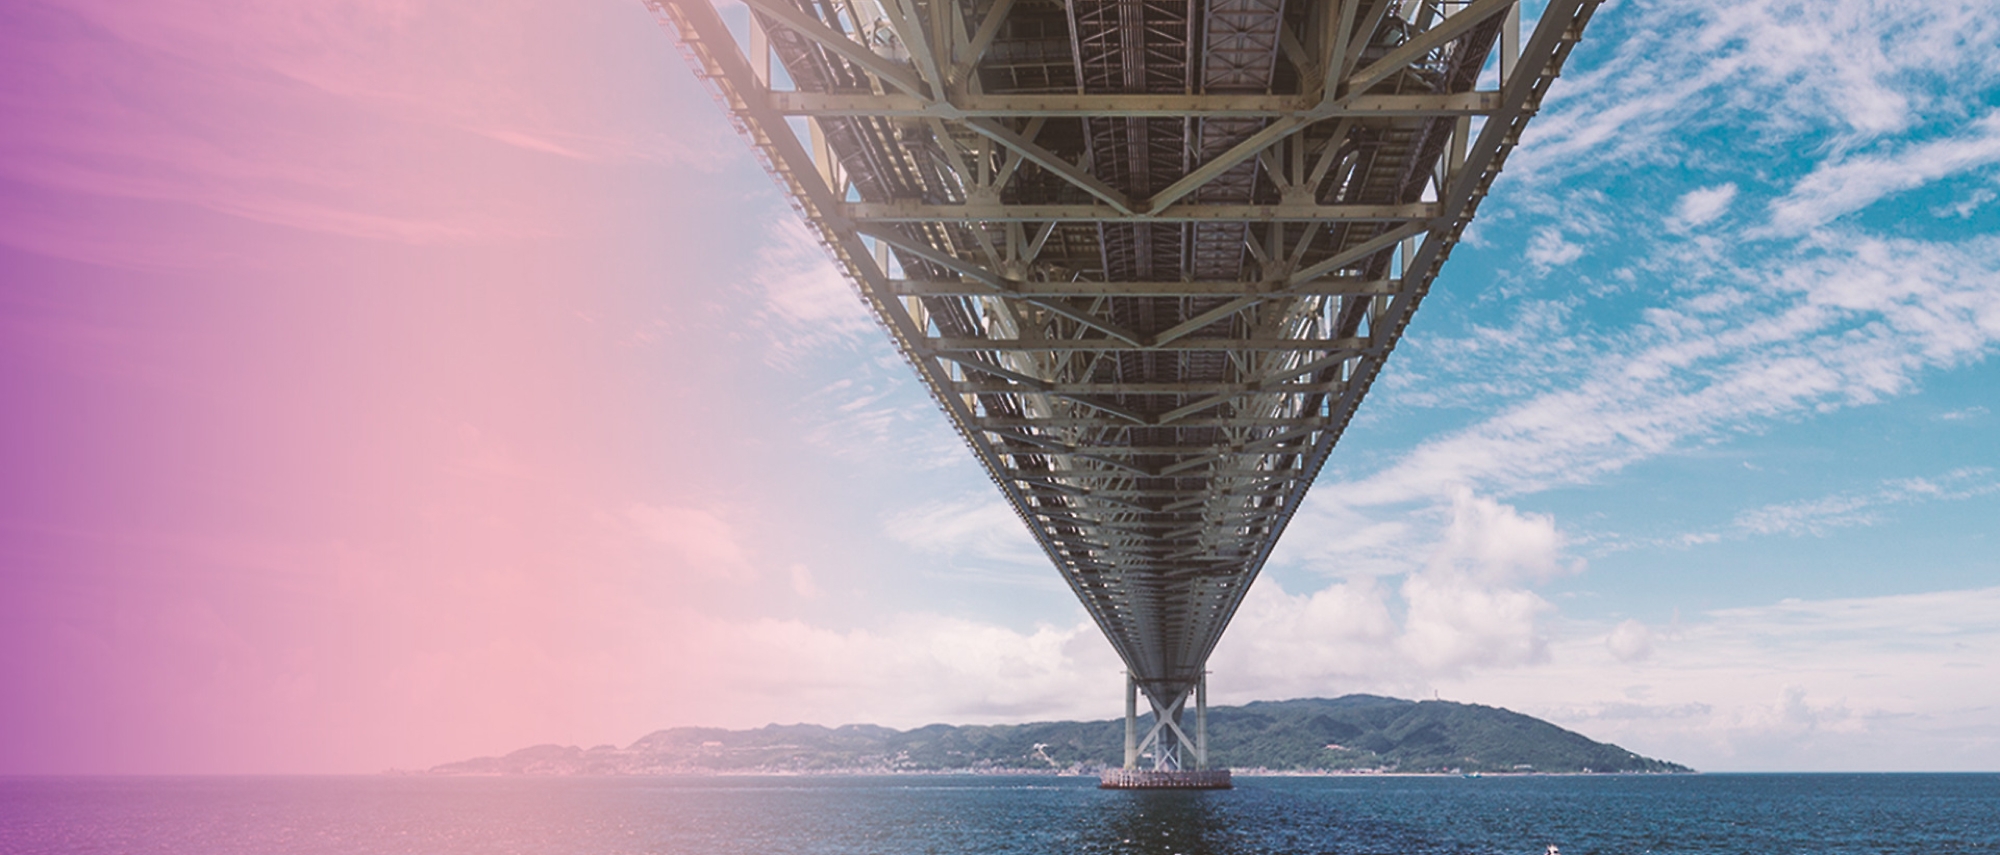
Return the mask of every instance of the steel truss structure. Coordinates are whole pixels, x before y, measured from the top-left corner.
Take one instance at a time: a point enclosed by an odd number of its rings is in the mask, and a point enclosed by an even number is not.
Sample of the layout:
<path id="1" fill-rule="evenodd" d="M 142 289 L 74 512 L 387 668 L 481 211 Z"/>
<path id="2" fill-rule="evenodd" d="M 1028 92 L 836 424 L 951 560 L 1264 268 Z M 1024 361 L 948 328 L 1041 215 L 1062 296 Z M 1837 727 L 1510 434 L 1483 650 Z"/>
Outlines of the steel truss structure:
<path id="1" fill-rule="evenodd" d="M 1180 727 L 1181 711 L 1204 684 L 1205 661 L 1595 10 L 1598 0 L 1553 0 L 1524 39 L 1516 0 L 745 0 L 751 13 L 739 39 L 709 0 L 647 0 L 887 330 L 1126 663 L 1132 689 L 1148 697 L 1156 720 L 1146 741 L 1128 738 L 1127 766 L 1179 767 L 1183 742 L 1204 767 L 1207 747 Z M 1497 53 L 1497 88 L 1477 86 Z"/>

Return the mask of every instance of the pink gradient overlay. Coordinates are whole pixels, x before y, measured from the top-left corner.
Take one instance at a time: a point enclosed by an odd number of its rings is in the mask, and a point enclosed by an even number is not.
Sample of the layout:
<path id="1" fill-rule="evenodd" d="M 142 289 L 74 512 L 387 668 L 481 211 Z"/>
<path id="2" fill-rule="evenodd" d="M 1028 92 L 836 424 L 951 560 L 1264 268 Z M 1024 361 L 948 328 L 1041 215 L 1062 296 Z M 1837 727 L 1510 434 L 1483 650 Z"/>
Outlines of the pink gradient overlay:
<path id="1" fill-rule="evenodd" d="M 814 577 L 838 531 L 878 528 L 861 507 L 807 515 L 803 509 L 873 488 L 823 464 L 785 415 L 810 388 L 767 362 L 743 331 L 760 306 L 749 263 L 791 215 L 642 6 L 629 0 L 357 0 L 319 4 L 214 0 L 28 2 L 0 8 L 0 509 L 0 772 L 349 772 L 420 766 L 547 741 L 627 742 L 658 726 L 810 719 L 770 692 L 732 689 L 770 663 L 722 636 L 737 632 L 783 654 L 799 614 L 842 615 L 853 605 Z M 834 314 L 851 326 L 860 311 L 850 298 Z"/>
<path id="2" fill-rule="evenodd" d="M 1117 716 L 1124 684 L 1110 647 L 638 0 L 16 0 L 0 4 L 0 773 L 360 773 L 417 768 L 544 743 L 627 745 L 659 727 L 868 722 L 891 727 Z M 1504 705 L 1644 753 L 1711 769 L 1994 769 L 1994 681 L 1973 678 L 2000 645 L 1985 509 L 1999 492 L 1990 466 L 1991 374 L 1991 316 L 1991 121 L 1920 90 L 1951 67 L 1959 91 L 1990 91 L 1992 3 L 1960 0 L 1885 19 L 1827 3 L 1625 4 L 1593 28 L 1476 228 L 1451 264 L 1461 310 L 1435 299 L 1286 535 L 1212 659 L 1211 703 L 1364 692 Z M 1867 136 L 1770 169 L 1759 154 L 1678 171 L 1632 165 L 1630 146 L 1712 142 L 1743 92 L 1773 93 L 1779 141 L 1853 139 L 1844 108 L 1813 118 L 1834 91 L 1966 125 L 1955 137 Z M 1930 243 L 1866 199 L 1828 200 L 1821 177 L 1871 175 L 1862 195 L 1931 181 L 1900 203 L 1967 235 Z M 1788 248 L 1750 225 L 1796 211 L 1771 199 L 1818 199 L 1827 221 Z M 1583 298 L 1572 292 L 1615 256 L 1609 222 L 1634 243 L 1628 284 Z M 1549 159 L 1572 158 L 1656 199 L 1604 197 Z M 1566 342 L 1503 383 L 1492 370 L 1553 335 Z M 1960 438 L 1906 459 L 1884 451 L 1917 435 Z M 1799 459 L 1871 462 L 1800 475 Z M 1758 282 L 1783 286 L 1746 304 L 1732 294 Z"/>

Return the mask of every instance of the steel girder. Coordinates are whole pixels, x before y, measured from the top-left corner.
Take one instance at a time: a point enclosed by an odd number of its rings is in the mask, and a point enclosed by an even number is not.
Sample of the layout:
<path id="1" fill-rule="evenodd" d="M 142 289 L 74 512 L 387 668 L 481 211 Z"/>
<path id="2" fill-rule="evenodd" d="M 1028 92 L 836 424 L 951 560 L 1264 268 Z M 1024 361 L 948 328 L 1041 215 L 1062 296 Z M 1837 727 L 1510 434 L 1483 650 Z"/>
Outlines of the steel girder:
<path id="1" fill-rule="evenodd" d="M 647 0 L 876 315 L 1155 704 L 1170 708 L 1199 682 L 1208 656 L 1596 8 L 1598 0 L 1553 0 L 1525 39 L 1513 0 L 752 0 L 748 39 L 735 36 L 708 0 Z M 1497 47 L 1498 88 L 1475 86 Z"/>

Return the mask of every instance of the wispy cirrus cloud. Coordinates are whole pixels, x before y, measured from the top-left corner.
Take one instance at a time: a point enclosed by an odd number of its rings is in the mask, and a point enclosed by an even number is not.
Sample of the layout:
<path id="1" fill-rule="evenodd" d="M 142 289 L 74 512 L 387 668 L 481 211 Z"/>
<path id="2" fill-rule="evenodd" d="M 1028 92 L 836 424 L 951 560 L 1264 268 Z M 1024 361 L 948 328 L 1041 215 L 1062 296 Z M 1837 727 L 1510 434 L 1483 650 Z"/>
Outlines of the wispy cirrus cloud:
<path id="1" fill-rule="evenodd" d="M 823 382 L 805 395 L 806 406 L 797 411 L 806 440 L 834 455 L 923 471 L 965 464 L 968 452 L 910 367 L 895 350 L 863 302 L 855 286 L 833 262 L 812 231 L 789 212 L 771 219 L 745 288 L 750 301 L 751 325 L 760 333 L 759 350 L 766 365 L 799 376 L 823 378 Z"/>
<path id="2" fill-rule="evenodd" d="M 1966 126 L 1959 134 L 1904 146 L 1890 153 L 1844 158 L 1821 164 L 1770 205 L 1771 228 L 1780 235 L 1797 235 L 1864 208 L 1893 193 L 1918 187 L 1947 176 L 2000 162 L 2000 112 L 1991 112 Z"/>
<path id="3" fill-rule="evenodd" d="M 1625 331 L 1587 338 L 1570 358 L 1545 367 L 1563 383 L 1506 405 L 1488 419 L 1421 444 L 1387 468 L 1338 489 L 1341 503 L 1380 505 L 1438 497 L 1457 484 L 1505 496 L 1586 482 L 1634 463 L 1795 416 L 1872 402 L 1909 391 L 1924 371 L 1953 367 L 1980 357 L 2000 341 L 2000 242 L 1985 238 L 1947 246 L 1847 234 L 1837 242 L 1809 243 L 1764 268 L 1744 269 L 1725 259 L 1671 252 L 1693 284 L 1690 295 L 1647 311 L 1644 321 Z M 1910 264 L 1917 257 L 1948 259 L 1948 264 Z"/>
<path id="4" fill-rule="evenodd" d="M 810 228 L 786 211 L 770 220 L 754 263 L 749 266 L 757 322 L 767 334 L 765 361 L 777 367 L 796 368 L 807 362 L 826 358 L 831 353 L 873 349 L 879 334 L 855 287 L 835 265 Z"/>
<path id="5" fill-rule="evenodd" d="M 1662 2 L 1628 1 L 1600 10 L 1584 50 L 1599 53 L 1588 68 L 1568 72 L 1552 93 L 1549 112 L 1537 118 L 1522 152 L 1508 163 L 1515 176 L 1567 175 L 1608 166 L 1712 166 L 1724 158 L 1692 131 L 1724 131 L 1731 139 L 1769 145 L 1806 136 L 1840 151 L 1914 127 L 1928 114 L 1955 112 L 2000 78 L 2000 23 L 1984 0 L 1952 0 L 1913 7 L 1887 0 L 1804 2 L 1797 0 Z"/>
<path id="6" fill-rule="evenodd" d="M 160 266 L 195 266 L 221 257 L 254 255 L 251 247 L 216 248 L 212 239 L 165 240 L 133 228 L 103 229 L 104 211 L 78 212 L 78 200 L 186 205 L 203 212 L 306 231 L 407 244 L 459 243 L 478 238 L 523 238 L 540 232 L 530 217 L 497 199 L 486 205 L 460 203 L 478 194 L 425 194 L 442 183 L 436 175 L 370 149 L 381 141 L 322 123 L 327 113 L 354 115 L 331 104 L 325 93 L 233 61 L 231 50 L 186 57 L 150 42 L 135 42 L 96 21 L 87 9 L 33 2 L 10 10 L 0 32 L 0 111 L 0 178 L 23 189 L 10 192 L 9 217 L 0 218 L 0 239 L 23 249 L 63 257 L 140 266 L 156 258 Z M 372 172 L 401 172 L 401 181 L 374 183 L 363 179 Z M 36 207 L 47 196 L 71 200 L 67 206 Z"/>
<path id="7" fill-rule="evenodd" d="M 2000 492 L 2000 482 L 1989 469 L 1967 468 L 1952 471 L 1935 478 L 1906 478 L 1887 481 L 1872 490 L 1840 493 L 1815 499 L 1761 506 L 1740 512 L 1731 524 L 1733 530 L 1747 534 L 1819 535 L 1836 528 L 1870 525 L 1878 521 L 1884 508 L 1928 502 L 1960 500 Z"/>
<path id="8" fill-rule="evenodd" d="M 301 6 L 232 0 L 170 0 L 138 6 L 89 0 L 28 0 L 0 12 L 0 178 L 17 185 L 0 225 L 0 241 L 40 254 L 129 267 L 188 267 L 255 263 L 257 240 L 238 238 L 232 253 L 217 252 L 214 237 L 151 240 L 140 228 L 103 229 L 105 217 L 145 208 L 192 207 L 196 219 L 237 220 L 313 234 L 422 247 L 533 240 L 576 232 L 576 221 L 525 200 L 550 197 L 537 185 L 558 168 L 637 166 L 709 173 L 746 159 L 725 125 L 716 122 L 663 128 L 621 94 L 605 95 L 560 29 L 569 18 L 611 14 L 609 4 L 580 6 L 516 0 L 496 4 L 419 4 L 357 0 Z M 643 106 L 669 111 L 674 96 L 705 100 L 691 82 Z M 36 208 L 39 197 L 63 197 L 68 205 Z M 121 211 L 79 211 L 78 199 Z"/>
<path id="9" fill-rule="evenodd" d="M 1504 276 L 1505 289 L 1482 295 L 1484 311 L 1460 333 L 1414 337 L 1385 382 L 1391 400 L 1369 406 L 1457 406 L 1481 413 L 1469 426 L 1422 441 L 1377 471 L 1340 485 L 1338 503 L 1354 508 L 1441 501 L 1457 485 L 1504 497 L 1595 481 L 1637 463 L 1826 412 L 1909 394 L 1926 374 L 1983 359 L 2000 341 L 2000 243 L 1985 235 L 1932 237 L 1872 232 L 1842 219 L 1903 191 L 2000 162 L 2000 115 L 1967 111 L 2000 77 L 2000 38 L 2000 18 L 1971 0 L 1906 9 L 1875 2 L 1634 2 L 1602 10 L 1576 72 L 1565 76 L 1509 170 L 1512 190 L 1495 196 L 1517 237 L 1512 249 L 1537 275 L 1564 264 L 1562 277 Z M 1721 177 L 1661 198 L 1645 192 L 1662 169 Z M 1620 236 L 1586 258 L 1568 234 Z"/>
<path id="10" fill-rule="evenodd" d="M 626 61 L 619 53 L 566 40 L 564 24 L 582 18 L 616 17 L 630 22 L 639 40 L 651 38 L 644 10 L 611 2 L 553 4 L 535 0 L 408 2 L 404 0 L 348 0 L 302 5 L 243 0 L 165 0 L 139 7 L 107 0 L 36 0 L 131 53 L 147 53 L 184 68 L 292 83 L 315 95 L 354 105 L 379 117 L 464 131 L 532 151 L 585 161 L 671 163 L 680 168 L 710 170 L 744 155 L 726 123 L 684 124 L 666 131 L 630 110 L 609 109 L 602 92 L 583 86 L 579 63 Z M 689 86 L 682 90 L 706 108 L 706 99 Z"/>
<path id="11" fill-rule="evenodd" d="M 804 440 L 832 455 L 896 470 L 918 472 L 970 465 L 970 452 L 902 359 L 884 352 L 879 359 L 862 364 L 854 371 L 809 393 L 799 415 Z"/>
<path id="12" fill-rule="evenodd" d="M 1002 496 L 995 494 L 983 494 L 927 503 L 898 510 L 884 520 L 885 532 L 892 538 L 922 553 L 1002 564 L 1025 565 L 1033 568 L 1038 576 L 1046 576 L 1052 586 L 1057 586 L 1053 571 L 1018 515 Z"/>

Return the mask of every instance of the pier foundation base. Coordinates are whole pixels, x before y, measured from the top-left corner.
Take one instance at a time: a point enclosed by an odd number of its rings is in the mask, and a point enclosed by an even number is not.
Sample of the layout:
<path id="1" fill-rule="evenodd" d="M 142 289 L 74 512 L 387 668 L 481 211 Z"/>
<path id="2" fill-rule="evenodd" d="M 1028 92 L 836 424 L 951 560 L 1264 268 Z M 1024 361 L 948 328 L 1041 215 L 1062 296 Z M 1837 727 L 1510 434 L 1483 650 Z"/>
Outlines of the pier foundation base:
<path id="1" fill-rule="evenodd" d="M 1229 789 L 1233 787 L 1230 770 L 1225 769 L 1182 770 L 1162 771 L 1138 769 L 1111 769 L 1103 772 L 1100 777 L 1100 789 Z"/>

